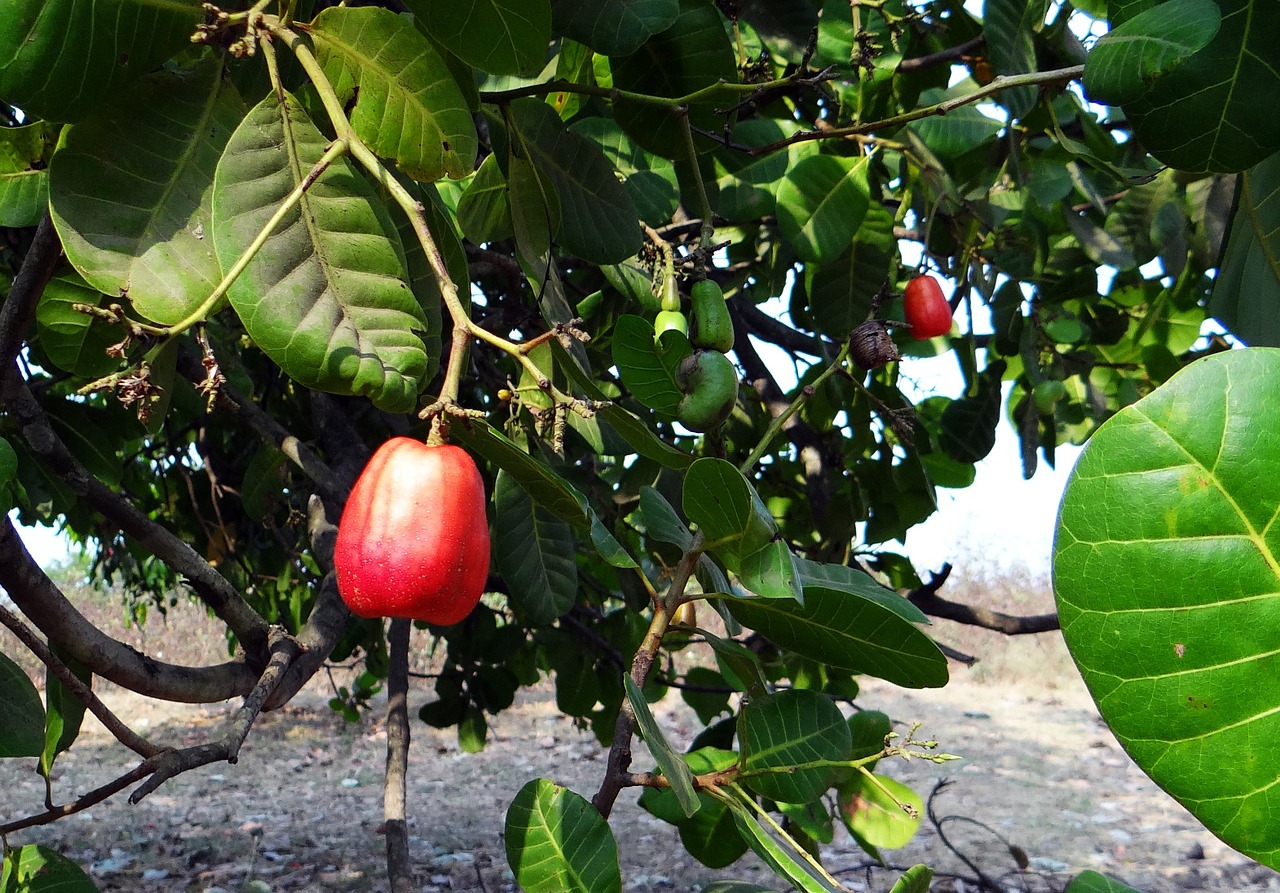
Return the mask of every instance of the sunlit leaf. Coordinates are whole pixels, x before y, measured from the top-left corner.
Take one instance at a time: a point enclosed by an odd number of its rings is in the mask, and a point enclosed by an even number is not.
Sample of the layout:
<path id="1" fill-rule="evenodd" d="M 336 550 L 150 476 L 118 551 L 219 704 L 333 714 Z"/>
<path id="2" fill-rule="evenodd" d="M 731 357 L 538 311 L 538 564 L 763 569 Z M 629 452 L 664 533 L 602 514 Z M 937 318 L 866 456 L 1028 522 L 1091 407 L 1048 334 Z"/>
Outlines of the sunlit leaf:
<path id="1" fill-rule="evenodd" d="M 534 779 L 522 788 L 508 809 L 504 835 L 507 858 L 519 886 L 529 893 L 621 893 L 622 885 L 617 846 L 609 826 L 594 806 L 579 795 L 546 779 Z"/>

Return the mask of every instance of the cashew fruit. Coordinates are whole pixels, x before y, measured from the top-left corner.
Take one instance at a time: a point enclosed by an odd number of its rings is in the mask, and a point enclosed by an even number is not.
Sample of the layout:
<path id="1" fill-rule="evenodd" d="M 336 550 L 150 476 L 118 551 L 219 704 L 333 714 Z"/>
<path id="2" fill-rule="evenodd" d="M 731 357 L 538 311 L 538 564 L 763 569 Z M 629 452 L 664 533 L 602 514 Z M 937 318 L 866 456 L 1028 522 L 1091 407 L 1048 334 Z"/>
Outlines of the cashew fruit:
<path id="1" fill-rule="evenodd" d="M 734 333 L 732 321 L 723 293 L 718 284 L 711 280 L 704 279 L 694 284 L 691 290 L 691 310 L 692 326 L 691 343 L 696 347 L 714 350 L 724 353 L 732 349 L 734 342 Z"/>
<path id="2" fill-rule="evenodd" d="M 677 383 L 684 395 L 677 404 L 676 417 L 686 428 L 701 433 L 711 430 L 727 419 L 736 403 L 738 388 L 737 372 L 731 360 L 721 352 L 713 350 L 698 350 L 682 361 L 677 371 Z"/>

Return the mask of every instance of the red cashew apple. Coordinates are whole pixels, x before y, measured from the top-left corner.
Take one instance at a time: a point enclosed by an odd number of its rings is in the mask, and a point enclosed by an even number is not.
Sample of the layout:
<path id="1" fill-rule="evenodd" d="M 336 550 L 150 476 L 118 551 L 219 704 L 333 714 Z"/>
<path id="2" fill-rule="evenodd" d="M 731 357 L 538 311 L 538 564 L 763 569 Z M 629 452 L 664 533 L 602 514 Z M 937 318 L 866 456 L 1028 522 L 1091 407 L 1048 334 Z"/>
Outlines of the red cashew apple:
<path id="1" fill-rule="evenodd" d="M 922 275 L 909 280 L 904 292 L 904 312 L 912 337 L 918 340 L 923 340 L 947 334 L 952 330 L 952 315 L 950 305 L 944 296 L 940 285 L 934 277 L 927 275 Z"/>
<path id="2" fill-rule="evenodd" d="M 409 437 L 396 437 L 383 444 L 365 467 L 350 494 L 338 526 L 334 558 L 339 593 L 351 611 L 359 616 L 405 618 L 443 625 L 458 623 L 471 612 L 485 589 L 490 559 L 490 540 L 483 480 L 469 453 L 454 445 L 429 445 Z"/>

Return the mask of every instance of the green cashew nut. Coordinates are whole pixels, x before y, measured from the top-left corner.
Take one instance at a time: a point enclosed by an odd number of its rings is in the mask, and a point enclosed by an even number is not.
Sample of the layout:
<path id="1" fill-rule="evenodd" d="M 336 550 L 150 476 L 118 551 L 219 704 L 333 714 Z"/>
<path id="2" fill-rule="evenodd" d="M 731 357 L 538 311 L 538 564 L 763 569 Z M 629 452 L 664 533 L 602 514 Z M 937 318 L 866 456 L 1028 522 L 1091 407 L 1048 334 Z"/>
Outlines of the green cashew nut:
<path id="1" fill-rule="evenodd" d="M 724 353 L 732 349 L 735 340 L 732 320 L 721 288 L 712 280 L 704 279 L 695 283 L 691 290 L 691 314 L 693 325 L 691 342 L 694 346 Z"/>
<path id="2" fill-rule="evenodd" d="M 678 310 L 662 310 L 657 315 L 655 322 L 655 337 L 659 338 L 665 331 L 677 330 L 684 334 L 688 335 L 688 323 L 683 313 Z"/>
<path id="3" fill-rule="evenodd" d="M 729 417 L 736 402 L 738 391 L 737 372 L 731 360 L 722 353 L 714 350 L 698 350 L 681 362 L 677 370 L 677 384 L 684 394 L 677 406 L 676 417 L 686 428 L 701 433 L 714 429 Z"/>

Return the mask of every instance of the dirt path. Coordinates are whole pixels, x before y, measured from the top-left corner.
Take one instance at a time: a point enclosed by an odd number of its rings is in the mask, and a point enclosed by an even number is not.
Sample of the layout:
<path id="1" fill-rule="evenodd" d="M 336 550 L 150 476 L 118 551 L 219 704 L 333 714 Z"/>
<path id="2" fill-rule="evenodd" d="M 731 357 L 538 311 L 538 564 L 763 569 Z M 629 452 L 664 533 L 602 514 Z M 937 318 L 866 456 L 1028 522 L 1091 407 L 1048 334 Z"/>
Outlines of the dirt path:
<path id="1" fill-rule="evenodd" d="M 1280 890 L 1280 876 L 1241 857 L 1218 842 L 1131 764 L 1102 725 L 1079 684 L 1031 696 L 961 678 L 942 691 L 912 692 L 869 682 L 861 702 L 902 722 L 923 721 L 920 733 L 965 760 L 940 766 L 917 761 L 883 767 L 927 797 L 939 779 L 952 782 L 934 801 L 938 816 L 968 817 L 943 821 L 945 835 L 979 870 L 1021 891 L 1061 890 L 1069 876 L 1086 867 L 1109 873 L 1148 893 L 1201 889 Z M 261 721 L 235 765 L 212 766 L 181 776 L 131 808 L 123 796 L 53 825 L 16 834 L 9 843 L 47 842 L 88 866 L 103 891 L 382 891 L 381 774 L 385 738 L 376 720 L 348 726 L 317 694 Z M 481 755 L 461 754 L 452 735 L 414 722 L 410 798 L 412 847 L 422 891 L 513 889 L 500 838 L 503 816 L 512 797 L 531 777 L 546 776 L 589 797 L 601 779 L 605 750 L 557 713 L 550 695 L 533 692 L 493 722 L 490 744 Z M 721 872 L 707 870 L 685 855 L 673 828 L 648 816 L 624 795 L 614 815 L 627 891 L 693 890 L 715 878 L 752 880 L 781 889 L 751 856 Z M 160 741 L 189 745 L 216 733 L 228 708 L 192 709 L 113 693 L 110 703 Z M 57 796 L 64 800 L 111 778 L 132 764 L 129 755 L 94 723 L 58 765 Z M 23 761 L 0 760 L 0 822 L 39 810 L 44 785 Z M 866 870 L 867 860 L 842 830 L 825 853 L 825 862 L 856 890 L 887 891 L 895 873 Z M 938 871 L 972 877 L 975 871 L 949 851 L 935 829 L 926 826 L 907 849 L 885 854 L 898 867 L 925 861 Z M 655 710 L 675 739 L 686 744 L 697 726 L 674 696 Z M 1021 873 L 999 837 L 1026 852 L 1031 868 Z M 943 878 L 934 890 L 964 889 Z M 642 752 L 636 767 L 649 767 Z"/>

